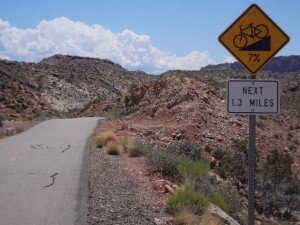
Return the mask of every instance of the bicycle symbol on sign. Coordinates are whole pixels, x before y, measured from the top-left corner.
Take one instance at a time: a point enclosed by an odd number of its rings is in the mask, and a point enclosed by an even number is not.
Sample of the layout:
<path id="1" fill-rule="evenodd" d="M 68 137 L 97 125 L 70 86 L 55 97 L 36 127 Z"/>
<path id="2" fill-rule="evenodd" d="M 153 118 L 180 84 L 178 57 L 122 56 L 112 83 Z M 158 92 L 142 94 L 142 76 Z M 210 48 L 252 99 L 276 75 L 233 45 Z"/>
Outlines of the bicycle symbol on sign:
<path id="1" fill-rule="evenodd" d="M 248 42 L 248 38 L 253 38 L 251 39 L 255 40 L 255 38 L 262 39 L 268 36 L 269 32 L 269 30 L 267 26 L 263 24 L 259 24 L 256 26 L 253 25 L 253 23 L 250 23 L 246 28 L 242 28 L 242 25 L 239 26 L 240 32 L 240 33 L 235 36 L 233 40 L 233 43 L 236 48 L 243 48 L 247 46 Z"/>

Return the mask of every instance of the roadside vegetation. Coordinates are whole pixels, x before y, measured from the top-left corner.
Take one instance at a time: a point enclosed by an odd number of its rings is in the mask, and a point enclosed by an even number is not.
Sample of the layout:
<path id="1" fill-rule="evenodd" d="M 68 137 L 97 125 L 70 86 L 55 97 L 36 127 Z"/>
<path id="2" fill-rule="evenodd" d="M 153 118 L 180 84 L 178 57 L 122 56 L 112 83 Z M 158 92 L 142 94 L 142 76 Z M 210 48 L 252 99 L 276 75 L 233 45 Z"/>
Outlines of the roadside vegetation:
<path id="1" fill-rule="evenodd" d="M 248 166 L 248 142 L 245 140 L 241 140 L 234 143 L 233 148 L 225 151 L 221 146 L 216 146 L 210 154 L 221 163 L 212 168 L 205 155 L 202 147 L 192 141 L 187 140 L 175 141 L 166 148 L 152 148 L 133 139 L 117 137 L 112 131 L 106 131 L 94 135 L 94 142 L 97 148 L 104 148 L 109 155 L 124 155 L 128 157 L 139 157 L 144 156 L 147 169 L 150 174 L 160 174 L 166 179 L 178 184 L 176 188 L 172 191 L 167 204 L 167 211 L 173 216 L 175 225 L 188 224 L 209 224 L 216 225 L 221 224 L 220 219 L 213 217 L 207 214 L 208 208 L 211 203 L 217 206 L 242 224 L 246 224 L 246 219 L 247 215 L 242 210 L 242 197 L 245 197 L 248 178 L 247 172 Z M 293 162 L 292 157 L 287 153 L 283 153 L 275 149 L 269 153 L 258 171 L 257 176 L 257 189 L 256 210 L 259 214 L 263 214 L 267 217 L 275 217 L 284 220 L 289 220 L 296 205 L 299 200 L 300 190 L 299 180 L 293 177 L 291 166 Z M 223 178 L 217 180 L 213 177 L 219 176 Z M 210 219 L 210 223 L 206 222 Z"/>
<path id="2" fill-rule="evenodd" d="M 104 131 L 94 135 L 93 140 L 96 147 L 97 148 L 105 148 L 108 155 L 120 155 L 121 153 L 125 153 L 129 157 L 139 157 L 143 155 L 144 153 L 144 147 L 142 144 L 135 140 L 126 138 L 121 139 L 111 131 Z"/>
<path id="3" fill-rule="evenodd" d="M 240 211 L 241 199 L 237 190 L 233 186 L 220 183 L 218 184 L 211 182 L 209 175 L 210 168 L 209 164 L 203 155 L 202 147 L 191 141 L 184 140 L 175 142 L 165 149 L 153 149 L 146 153 L 146 162 L 150 172 L 160 173 L 175 182 L 180 184 L 179 189 L 170 196 L 167 209 L 174 217 L 175 224 L 206 224 L 202 222 L 207 219 L 208 215 L 206 213 L 210 202 L 218 206 L 226 212 L 236 218 L 239 211 Z M 219 220 L 215 218 L 211 224 L 220 224 Z"/>
<path id="4" fill-rule="evenodd" d="M 165 149 L 152 149 L 146 152 L 146 162 L 149 171 L 153 173 L 160 173 L 174 182 L 181 184 L 179 191 L 172 194 L 168 202 L 168 210 L 179 222 L 176 224 L 198 224 L 192 221 L 199 217 L 203 218 L 207 209 L 207 201 L 215 204 L 242 224 L 245 224 L 247 215 L 242 215 L 242 197 L 246 194 L 246 190 L 248 179 L 248 142 L 245 140 L 241 140 L 234 143 L 233 149 L 225 151 L 220 147 L 216 147 L 211 154 L 221 162 L 220 165 L 216 166 L 213 170 L 222 177 L 227 182 L 212 182 L 209 172 L 211 169 L 203 154 L 202 148 L 198 145 L 190 141 L 179 141 L 175 142 Z M 259 214 L 264 214 L 267 218 L 272 217 L 278 218 L 284 222 L 290 219 L 293 211 L 296 207 L 300 194 L 300 182 L 293 174 L 291 168 L 293 161 L 291 156 L 278 150 L 274 149 L 267 156 L 261 167 L 257 172 L 257 186 L 256 209 Z M 255 153 L 259 156 L 259 150 Z"/>

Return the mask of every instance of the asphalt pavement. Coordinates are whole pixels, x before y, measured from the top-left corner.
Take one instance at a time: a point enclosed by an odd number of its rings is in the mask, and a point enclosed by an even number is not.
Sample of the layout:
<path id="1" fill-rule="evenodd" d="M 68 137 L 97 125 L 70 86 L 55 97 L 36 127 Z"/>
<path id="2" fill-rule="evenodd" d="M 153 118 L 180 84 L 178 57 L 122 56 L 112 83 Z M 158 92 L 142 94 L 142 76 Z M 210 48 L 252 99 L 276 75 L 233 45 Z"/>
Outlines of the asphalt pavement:
<path id="1" fill-rule="evenodd" d="M 57 119 L 45 121 L 22 133 L 15 136 L 0 140 L 0 225 L 81 225 L 86 224 L 86 217 L 87 209 L 85 203 L 87 191 L 87 174 L 86 170 L 88 162 L 87 151 L 87 147 L 89 138 L 100 118 L 78 118 L 76 119 Z"/>

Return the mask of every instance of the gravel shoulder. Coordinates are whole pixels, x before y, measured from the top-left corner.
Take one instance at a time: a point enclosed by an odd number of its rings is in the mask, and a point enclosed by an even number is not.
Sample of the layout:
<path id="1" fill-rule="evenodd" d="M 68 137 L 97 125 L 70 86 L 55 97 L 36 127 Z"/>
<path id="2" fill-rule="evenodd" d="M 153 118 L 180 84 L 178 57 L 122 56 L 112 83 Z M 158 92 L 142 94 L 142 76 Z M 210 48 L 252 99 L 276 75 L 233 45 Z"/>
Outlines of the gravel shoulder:
<path id="1" fill-rule="evenodd" d="M 167 216 L 164 211 L 164 204 L 165 194 L 155 191 L 151 186 L 151 177 L 147 175 L 144 166 L 144 160 L 142 157 L 136 158 L 129 158 L 123 153 L 118 156 L 111 156 L 107 154 L 105 148 L 92 148 L 90 154 L 90 169 L 89 173 L 90 178 L 89 187 L 90 191 L 89 196 L 89 223 L 93 225 L 99 224 L 104 225 L 142 225 L 155 224 L 155 217 L 164 220 Z"/>

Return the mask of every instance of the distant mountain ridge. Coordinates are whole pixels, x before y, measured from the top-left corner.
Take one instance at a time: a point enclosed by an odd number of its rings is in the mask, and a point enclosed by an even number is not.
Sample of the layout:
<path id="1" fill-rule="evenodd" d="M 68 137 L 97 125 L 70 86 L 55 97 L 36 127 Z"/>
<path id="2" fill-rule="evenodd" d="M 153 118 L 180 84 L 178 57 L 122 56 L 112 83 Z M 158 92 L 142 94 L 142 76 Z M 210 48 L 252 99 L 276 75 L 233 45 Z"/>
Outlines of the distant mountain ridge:
<path id="1" fill-rule="evenodd" d="M 300 55 L 293 55 L 289 56 L 280 56 L 272 58 L 262 69 L 262 70 L 282 73 L 287 72 L 295 72 L 300 71 Z M 235 63 L 226 63 L 214 65 L 209 65 L 202 68 L 201 71 L 218 70 L 241 70 L 245 68 L 238 62 L 233 62 Z"/>
<path id="2" fill-rule="evenodd" d="M 178 76 L 189 75 L 195 76 L 200 78 L 207 77 L 207 82 L 210 81 L 221 87 L 227 78 L 226 76 L 234 77 L 233 70 L 237 73 L 243 73 L 236 75 L 239 77 L 244 76 L 246 70 L 238 63 L 228 63 L 216 65 L 209 65 L 197 71 L 168 71 L 158 76 L 149 75 L 142 71 L 129 71 L 117 64 L 107 59 L 103 59 L 63 55 L 55 55 L 44 59 L 38 63 L 19 62 L 0 59 L 0 114 L 12 118 L 28 118 L 33 115 L 46 114 L 60 112 L 71 112 L 75 110 L 82 109 L 89 104 L 93 102 L 120 101 L 126 92 L 137 85 L 143 85 L 156 80 L 160 77 L 170 74 Z M 274 57 L 263 69 L 279 73 L 300 71 L 300 56 L 289 56 L 285 57 Z M 217 83 L 211 78 L 216 78 L 217 74 L 220 78 Z M 298 88 L 298 83 L 294 83 L 292 87 Z M 285 81 L 286 85 L 289 86 L 289 81 Z"/>

